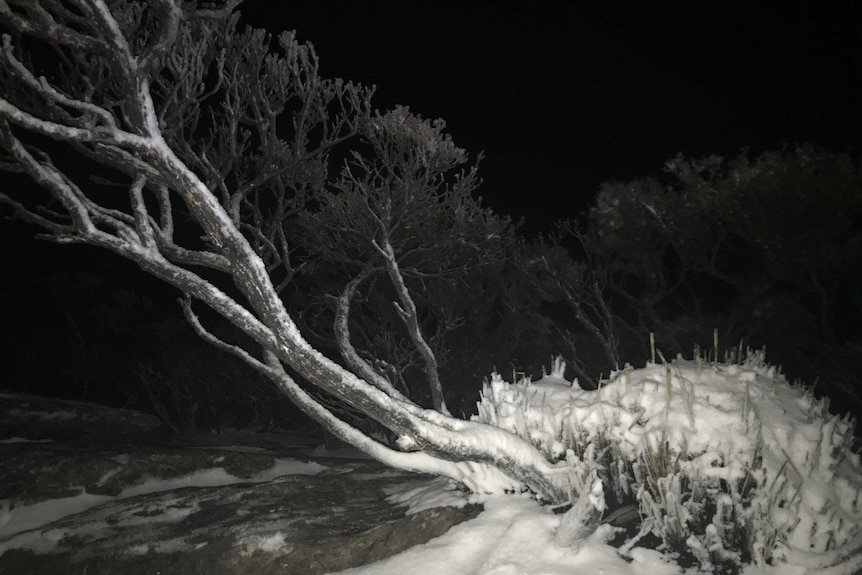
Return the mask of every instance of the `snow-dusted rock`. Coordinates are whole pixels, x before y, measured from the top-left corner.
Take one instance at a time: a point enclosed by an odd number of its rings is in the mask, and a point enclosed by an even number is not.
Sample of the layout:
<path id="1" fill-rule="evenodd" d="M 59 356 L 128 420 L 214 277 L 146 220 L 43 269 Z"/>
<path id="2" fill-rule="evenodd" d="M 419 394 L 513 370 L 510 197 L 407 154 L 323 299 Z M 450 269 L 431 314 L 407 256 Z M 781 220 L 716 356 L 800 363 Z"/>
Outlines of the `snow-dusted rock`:
<path id="1" fill-rule="evenodd" d="M 97 404 L 6 392 L 1 392 L 0 397 L 0 440 L 9 442 L 27 440 L 58 440 L 66 442 L 73 441 L 82 445 L 116 446 L 151 443 L 159 440 L 162 433 L 161 421 L 154 416 L 139 411 L 109 407 Z"/>
<path id="2" fill-rule="evenodd" d="M 0 512 L 0 573 L 129 574 L 175 573 L 311 575 L 335 571 L 385 558 L 446 532 L 453 525 L 477 515 L 478 507 L 436 507 L 405 516 L 405 507 L 387 499 L 384 489 L 397 485 L 420 484 L 428 479 L 394 471 L 368 460 L 334 460 L 306 461 L 248 452 L 170 448 L 120 451 L 83 452 L 54 444 L 0 444 L 0 483 L 4 502 Z M 32 474 L 23 467 L 30 458 Z"/>
<path id="3" fill-rule="evenodd" d="M 101 449 L 85 443 L 18 439 L 0 442 L 0 575 L 24 573 L 99 574 L 207 573 L 217 575 L 317 574 L 336 571 L 388 557 L 443 533 L 453 525 L 478 514 L 479 506 L 466 506 L 457 498 L 408 515 L 406 504 L 386 497 L 392 487 L 404 489 L 422 486 L 429 478 L 391 470 L 371 460 L 308 458 L 308 450 L 282 450 L 277 454 L 252 445 L 190 448 L 170 444 Z"/>

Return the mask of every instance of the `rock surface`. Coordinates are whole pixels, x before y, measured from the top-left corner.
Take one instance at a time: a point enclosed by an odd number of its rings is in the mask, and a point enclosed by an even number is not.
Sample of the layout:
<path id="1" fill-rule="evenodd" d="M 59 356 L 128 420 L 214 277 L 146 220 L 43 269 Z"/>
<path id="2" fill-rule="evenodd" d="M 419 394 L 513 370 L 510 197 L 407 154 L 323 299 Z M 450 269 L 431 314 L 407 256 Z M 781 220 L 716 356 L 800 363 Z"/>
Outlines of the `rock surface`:
<path id="1" fill-rule="evenodd" d="M 89 445 L 94 444 L 119 446 L 157 442 L 163 432 L 160 420 L 154 416 L 137 411 L 103 406 L 95 404 L 4 392 L 0 392 L 0 438 L 20 437 L 36 440 L 55 440 Z"/>
<path id="2" fill-rule="evenodd" d="M 453 525 L 479 514 L 479 506 L 437 507 L 406 516 L 406 508 L 386 500 L 387 491 L 424 486 L 430 478 L 396 471 L 369 460 L 311 458 L 300 453 L 191 448 L 150 444 L 123 448 L 81 444 L 80 435 L 73 443 L 6 441 L 0 444 L 0 574 L 198 574 L 217 575 L 322 574 L 372 562 L 392 555 L 444 533 Z"/>

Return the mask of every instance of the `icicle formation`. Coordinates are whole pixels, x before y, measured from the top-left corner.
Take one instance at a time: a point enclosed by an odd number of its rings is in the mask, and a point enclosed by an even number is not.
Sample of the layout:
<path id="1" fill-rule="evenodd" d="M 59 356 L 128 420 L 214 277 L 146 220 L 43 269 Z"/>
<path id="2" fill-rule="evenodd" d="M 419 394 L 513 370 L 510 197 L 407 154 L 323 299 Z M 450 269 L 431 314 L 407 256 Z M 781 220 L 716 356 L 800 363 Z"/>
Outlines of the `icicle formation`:
<path id="1" fill-rule="evenodd" d="M 667 548 L 696 558 L 705 569 L 736 570 L 741 564 L 792 564 L 819 569 L 836 565 L 838 573 L 850 573 L 862 564 L 862 469 L 858 455 L 851 451 L 855 421 L 828 413 L 828 402 L 814 397 L 807 389 L 791 384 L 758 353 L 750 353 L 738 364 L 677 360 L 672 363 L 616 372 L 596 391 L 581 390 L 562 379 L 563 365 L 556 363 L 550 375 L 536 382 L 519 381 L 510 385 L 496 374 L 484 387 L 476 419 L 516 433 L 539 447 L 552 462 L 574 458 L 586 469 L 597 470 L 608 499 L 619 505 L 635 503 L 644 519 L 640 535 L 651 533 L 662 538 Z"/>

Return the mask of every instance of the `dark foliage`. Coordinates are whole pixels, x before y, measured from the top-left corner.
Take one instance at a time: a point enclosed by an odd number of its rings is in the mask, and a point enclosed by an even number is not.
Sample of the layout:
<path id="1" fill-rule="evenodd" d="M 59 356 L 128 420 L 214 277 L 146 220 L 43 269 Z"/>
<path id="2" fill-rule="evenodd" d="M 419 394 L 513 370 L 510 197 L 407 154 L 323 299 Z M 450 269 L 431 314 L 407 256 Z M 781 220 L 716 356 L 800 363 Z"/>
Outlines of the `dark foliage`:
<path id="1" fill-rule="evenodd" d="M 771 361 L 784 367 L 791 377 L 813 382 L 819 377 L 829 382 L 826 391 L 839 398 L 858 401 L 850 365 L 859 365 L 862 310 L 862 293 L 856 276 L 862 267 L 862 159 L 854 152 L 832 152 L 811 144 L 777 152 L 767 152 L 753 159 L 744 153 L 732 161 L 713 156 L 693 161 L 678 157 L 666 164 L 666 177 L 604 184 L 583 223 L 566 222 L 523 261 L 522 268 L 531 273 L 542 296 L 561 310 L 559 329 L 582 377 L 588 379 L 620 367 L 620 360 L 636 365 L 651 360 L 650 334 L 654 334 L 656 348 L 669 358 L 679 354 L 690 356 L 701 345 L 710 354 L 717 336 L 720 350 L 741 346 L 766 347 Z"/>

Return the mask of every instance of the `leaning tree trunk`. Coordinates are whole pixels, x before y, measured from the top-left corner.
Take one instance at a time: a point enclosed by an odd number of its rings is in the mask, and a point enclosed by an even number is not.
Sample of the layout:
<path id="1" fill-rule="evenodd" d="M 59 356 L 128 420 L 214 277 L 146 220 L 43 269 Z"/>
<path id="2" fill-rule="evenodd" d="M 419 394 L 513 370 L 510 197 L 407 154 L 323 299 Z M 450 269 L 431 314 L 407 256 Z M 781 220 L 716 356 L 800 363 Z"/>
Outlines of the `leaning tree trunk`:
<path id="1" fill-rule="evenodd" d="M 0 167 L 25 174 L 49 192 L 58 205 L 43 210 L 26 194 L 0 193 L 0 201 L 62 243 L 79 243 L 105 247 L 183 292 L 183 311 L 200 336 L 213 345 L 237 356 L 274 382 L 292 401 L 334 435 L 387 465 L 450 477 L 473 489 L 526 487 L 552 503 L 564 503 L 576 496 L 577 469 L 569 463 L 550 464 L 534 446 L 503 430 L 420 408 L 392 389 L 368 382 L 311 348 L 287 312 L 273 276 L 276 263 L 284 263 L 288 250 L 259 218 L 261 211 L 246 210 L 248 199 L 265 185 L 282 192 L 310 165 L 295 158 L 322 158 L 331 146 L 356 132 L 356 121 L 311 113 L 335 104 L 360 116 L 370 94 L 339 82 L 324 84 L 316 75 L 316 56 L 288 34 L 280 37 L 283 55 L 268 54 L 269 40 L 259 32 L 234 33 L 233 1 L 221 10 L 195 10 L 172 0 L 140 4 L 85 0 L 68 0 L 69 9 L 54 1 L 10 0 L 0 3 L 0 19 L 14 36 L 4 34 L 0 78 Z M 99 186 L 80 182 L 51 157 L 61 148 L 42 144 L 49 139 L 62 145 L 62 154 L 72 153 L 124 173 L 128 202 L 123 210 L 114 196 L 107 205 Z M 374 441 L 335 416 L 293 379 L 291 372 L 384 425 L 398 436 L 398 450 Z M 255 345 L 241 347 L 221 341 L 208 331 L 193 308 L 196 302 L 209 307 L 246 334 Z M 38 40 L 65 52 L 63 64 L 42 77 L 16 41 L 29 36 L 26 45 Z M 283 92 L 294 90 L 302 101 L 292 126 L 301 131 L 290 142 L 274 136 L 277 116 L 287 103 Z M 178 228 L 193 225 L 204 243 L 188 240 L 195 235 Z M 199 121 L 209 113 L 214 120 L 208 132 Z M 250 120 L 258 131 L 254 138 L 245 133 Z M 253 65 L 259 68 L 248 76 L 238 76 Z M 313 143 L 310 133 L 327 141 Z"/>

